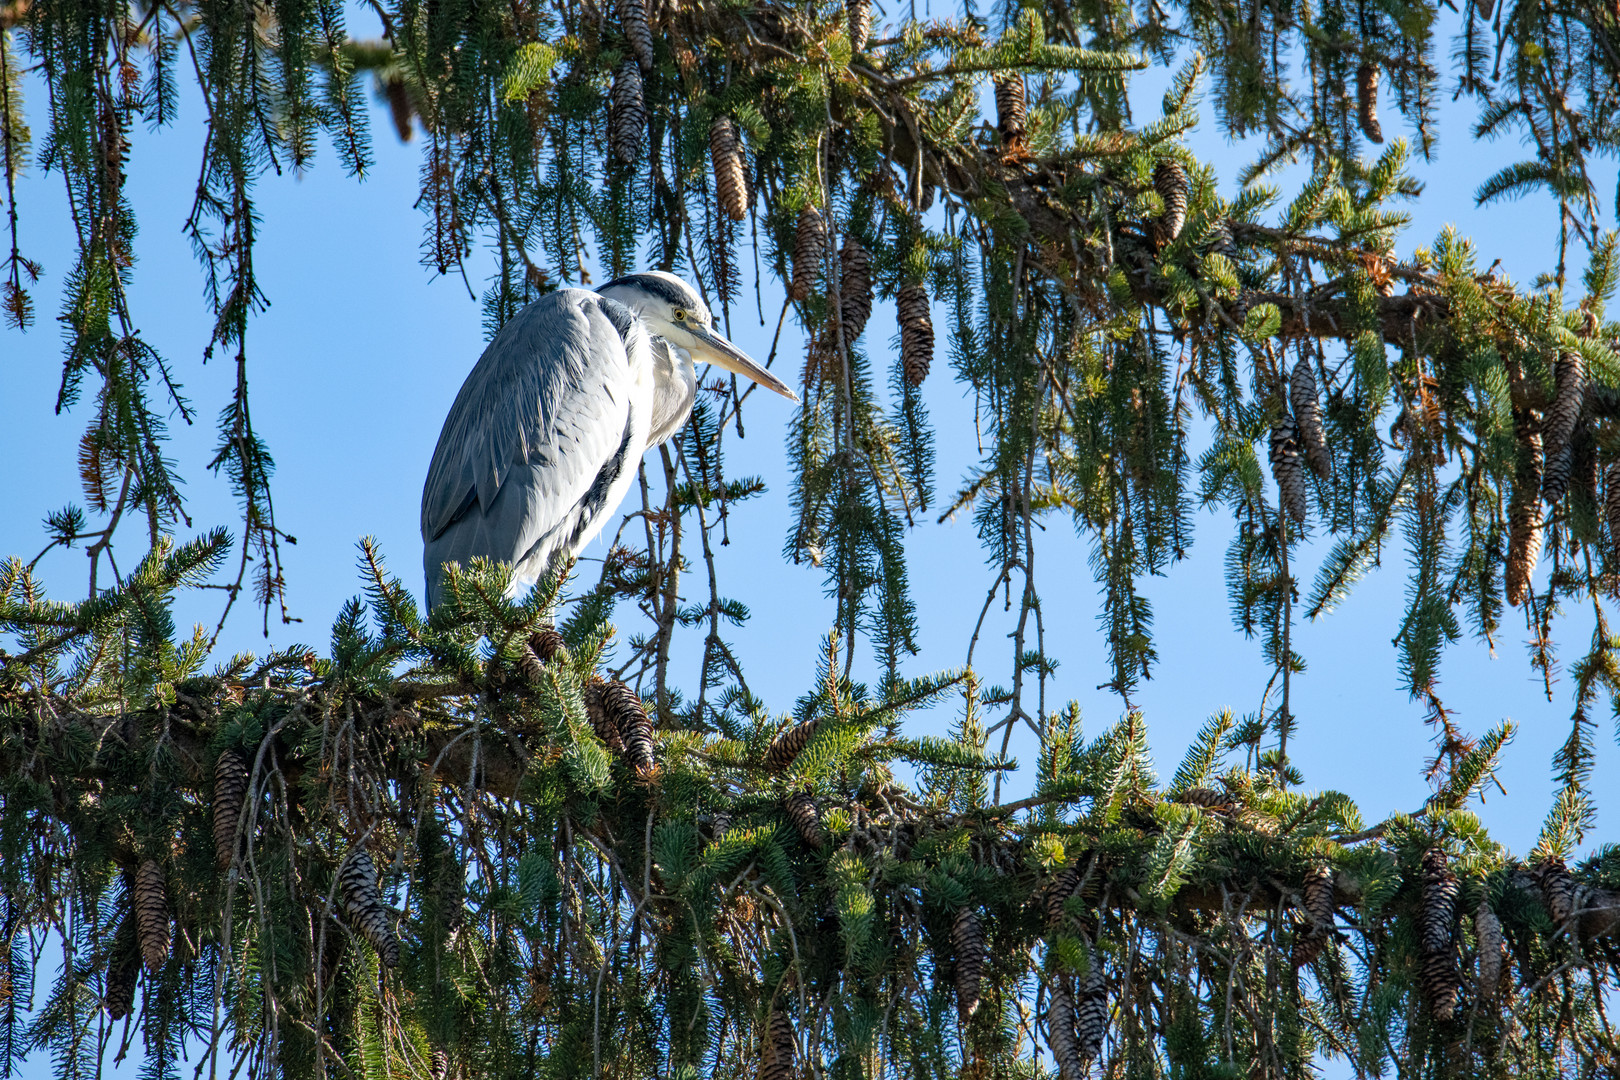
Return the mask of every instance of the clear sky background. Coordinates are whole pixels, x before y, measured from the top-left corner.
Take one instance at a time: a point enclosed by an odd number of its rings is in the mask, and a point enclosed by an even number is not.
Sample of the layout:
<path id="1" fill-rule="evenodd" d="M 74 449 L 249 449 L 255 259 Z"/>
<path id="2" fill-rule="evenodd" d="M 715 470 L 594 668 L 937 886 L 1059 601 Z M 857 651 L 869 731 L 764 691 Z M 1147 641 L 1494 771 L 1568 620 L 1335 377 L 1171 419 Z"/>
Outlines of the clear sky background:
<path id="1" fill-rule="evenodd" d="M 363 182 L 346 177 L 328 147 L 306 176 L 267 176 L 259 186 L 258 277 L 273 306 L 252 321 L 248 346 L 254 423 L 276 457 L 276 518 L 299 542 L 283 549 L 294 627 L 271 621 L 269 643 L 324 646 L 339 605 L 359 591 L 355 541 L 373 533 L 398 574 L 421 595 L 418 509 L 422 480 L 448 404 L 484 346 L 480 306 L 458 278 L 438 278 L 420 264 L 419 143 L 400 145 L 381 106 L 374 107 L 375 166 Z M 1336 613 L 1295 629 L 1295 646 L 1310 666 L 1292 685 L 1300 729 L 1289 750 L 1310 788 L 1348 791 L 1371 823 L 1392 811 L 1418 809 L 1429 790 L 1420 768 L 1431 749 L 1422 709 L 1401 691 L 1391 642 L 1403 609 L 1405 553 L 1398 545 Z M 225 479 L 205 472 L 233 374 L 228 362 L 201 363 L 210 324 L 197 265 L 180 230 L 192 200 L 201 148 L 200 106 L 192 89 L 173 128 L 134 134 L 127 192 L 141 227 L 131 305 L 144 336 L 172 362 L 200 416 L 190 428 L 174 418 L 170 453 L 187 479 L 188 512 L 197 529 L 240 522 Z M 90 408 L 52 415 L 61 369 L 61 337 L 53 321 L 73 250 L 61 177 L 30 171 L 18 185 L 23 252 L 45 266 L 34 300 L 42 320 L 27 334 L 0 328 L 4 423 L 0 425 L 0 555 L 34 556 L 44 544 L 41 519 L 70 500 L 82 504 L 74 457 Z M 729 473 L 763 475 L 769 493 L 732 510 L 729 547 L 716 550 L 723 592 L 752 608 L 752 621 L 729 634 L 754 691 L 781 713 L 808 687 L 834 611 L 819 570 L 782 559 L 791 520 L 785 439 L 791 404 L 770 394 L 753 396 L 743 442 L 730 441 Z M 1255 710 L 1267 676 L 1257 640 L 1246 640 L 1231 624 L 1221 564 L 1232 526 L 1225 514 L 1199 512 L 1190 557 L 1144 585 L 1155 607 L 1159 667 L 1138 693 L 1162 775 L 1174 769 L 1191 735 L 1213 710 Z M 1519 728 L 1482 815 L 1495 837 L 1520 854 L 1532 847 L 1552 794 L 1550 756 L 1567 735 L 1572 704 L 1562 670 L 1550 703 L 1528 661 L 1522 616 L 1511 612 L 1496 654 L 1470 638 L 1446 650 L 1439 690 L 1466 729 L 1479 734 L 1506 716 Z M 1475 186 L 1502 165 L 1530 154 L 1517 145 L 1472 142 L 1473 104 L 1450 102 L 1450 80 L 1442 96 L 1436 161 L 1413 168 L 1428 187 L 1397 250 L 1405 257 L 1451 222 L 1520 283 L 1554 265 L 1557 210 L 1544 196 L 1481 211 L 1472 204 Z M 1050 652 L 1061 661 L 1048 702 L 1079 701 L 1092 735 L 1121 716 L 1120 700 L 1096 687 L 1108 678 L 1087 541 L 1062 517 L 1048 517 L 1036 552 Z M 906 664 L 912 674 L 960 665 L 992 576 L 967 516 L 939 525 L 929 516 L 907 537 L 922 652 Z M 948 368 L 944 333 L 924 394 L 939 436 L 938 491 L 943 503 L 976 459 L 970 394 Z M 1206 105 L 1190 148 L 1219 169 L 1222 193 L 1231 196 L 1254 147 L 1228 144 Z M 765 282 L 763 325 L 748 301 L 732 311 L 733 338 L 760 360 L 768 353 L 781 289 Z M 997 602 L 980 643 L 980 666 L 989 682 L 1006 681 L 1012 621 Z M 56 599 L 82 598 L 88 575 L 82 551 L 50 553 L 39 571 Z M 1595 791 L 1615 791 L 1620 764 L 1606 703 L 1600 703 Z M 266 649 L 255 608 L 240 603 L 220 642 L 221 652 Z M 1143 74 L 1133 88 L 1140 121 L 1155 118 L 1168 71 Z M 774 368 L 793 385 L 803 358 L 802 339 L 790 318 Z M 1575 614 L 1558 628 L 1564 660 L 1578 658 L 1590 634 L 1590 617 Z M 894 327 L 891 307 L 881 304 L 866 335 L 873 358 L 884 357 Z M 214 621 L 220 593 L 184 600 L 179 622 Z M 1620 839 L 1620 808 L 1600 802 L 1595 841 Z M 1318 541 L 1299 554 L 1297 575 L 1307 589 L 1328 546 Z M 45 127 L 41 86 L 25 84 L 36 139 Z M 952 706 L 915 721 L 916 729 L 943 733 L 956 715 Z M 121 565 L 133 565 L 143 526 L 127 523 Z M 1616 176 L 1612 164 L 1599 178 L 1611 228 Z M 1386 137 L 1408 133 L 1387 97 L 1383 108 Z M 694 687 L 699 657 L 690 646 L 676 677 Z M 481 292 L 488 261 L 474 257 L 472 288 Z M 1014 752 L 1032 764 L 1033 739 L 1014 739 Z M 1278 177 L 1287 198 L 1300 178 L 1298 169 Z M 707 587 L 702 574 L 685 578 L 688 590 Z M 24 1074 L 49 1075 L 38 1056 Z M 356 37 L 376 31 L 357 15 Z"/>

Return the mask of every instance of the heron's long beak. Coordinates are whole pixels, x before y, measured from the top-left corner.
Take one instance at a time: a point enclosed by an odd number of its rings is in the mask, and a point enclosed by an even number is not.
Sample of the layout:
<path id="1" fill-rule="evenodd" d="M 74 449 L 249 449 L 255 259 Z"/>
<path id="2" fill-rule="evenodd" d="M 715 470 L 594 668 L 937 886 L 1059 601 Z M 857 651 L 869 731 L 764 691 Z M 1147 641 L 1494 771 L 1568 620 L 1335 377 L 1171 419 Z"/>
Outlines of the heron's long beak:
<path id="1" fill-rule="evenodd" d="M 799 398 L 789 387 L 767 369 L 760 365 L 715 331 L 691 324 L 688 328 L 705 348 L 705 359 L 796 402 Z"/>

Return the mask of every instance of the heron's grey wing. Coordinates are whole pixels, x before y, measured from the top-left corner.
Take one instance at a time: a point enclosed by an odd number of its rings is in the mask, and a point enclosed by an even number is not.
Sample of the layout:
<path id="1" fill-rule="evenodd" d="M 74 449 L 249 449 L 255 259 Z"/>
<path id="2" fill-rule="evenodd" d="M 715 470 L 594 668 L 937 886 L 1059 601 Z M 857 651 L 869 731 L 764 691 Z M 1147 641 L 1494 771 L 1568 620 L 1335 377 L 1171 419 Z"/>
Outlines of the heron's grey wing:
<path id="1" fill-rule="evenodd" d="M 529 304 L 500 330 L 465 381 L 446 419 L 424 485 L 421 519 L 430 607 L 435 603 L 440 566 L 447 561 L 465 562 L 478 555 L 512 563 L 520 562 L 539 542 L 565 524 L 597 484 L 604 468 L 625 455 L 635 377 L 630 358 L 645 332 L 636 316 L 619 303 L 583 290 L 563 290 Z"/>

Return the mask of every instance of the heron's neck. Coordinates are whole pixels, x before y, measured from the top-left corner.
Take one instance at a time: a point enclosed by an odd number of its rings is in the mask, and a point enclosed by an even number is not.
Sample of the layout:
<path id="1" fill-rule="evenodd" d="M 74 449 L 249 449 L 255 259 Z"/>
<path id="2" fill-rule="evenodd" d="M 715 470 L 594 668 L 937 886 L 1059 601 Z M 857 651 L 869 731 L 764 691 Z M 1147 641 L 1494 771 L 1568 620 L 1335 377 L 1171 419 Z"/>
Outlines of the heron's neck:
<path id="1" fill-rule="evenodd" d="M 696 395 L 696 378 L 692 358 L 686 350 L 671 343 L 666 339 L 656 335 L 651 338 L 651 350 L 655 378 L 654 407 L 649 440 L 650 445 L 661 444 L 677 432 L 689 416 Z"/>

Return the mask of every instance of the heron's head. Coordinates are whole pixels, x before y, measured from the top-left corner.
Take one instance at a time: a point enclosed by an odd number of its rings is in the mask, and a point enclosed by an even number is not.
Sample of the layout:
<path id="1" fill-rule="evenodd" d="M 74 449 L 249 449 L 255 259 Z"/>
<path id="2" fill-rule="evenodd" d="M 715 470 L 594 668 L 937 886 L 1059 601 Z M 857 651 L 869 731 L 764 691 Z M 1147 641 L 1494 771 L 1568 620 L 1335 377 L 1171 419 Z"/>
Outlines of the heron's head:
<path id="1" fill-rule="evenodd" d="M 652 332 L 690 353 L 694 361 L 712 363 L 796 401 L 797 395 L 778 378 L 740 350 L 715 329 L 711 313 L 698 291 L 679 277 L 663 271 L 648 271 L 616 279 L 597 289 L 599 293 L 625 305 L 638 314 Z"/>

